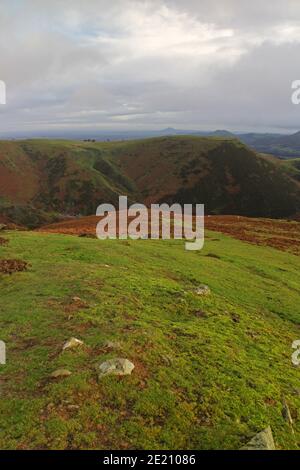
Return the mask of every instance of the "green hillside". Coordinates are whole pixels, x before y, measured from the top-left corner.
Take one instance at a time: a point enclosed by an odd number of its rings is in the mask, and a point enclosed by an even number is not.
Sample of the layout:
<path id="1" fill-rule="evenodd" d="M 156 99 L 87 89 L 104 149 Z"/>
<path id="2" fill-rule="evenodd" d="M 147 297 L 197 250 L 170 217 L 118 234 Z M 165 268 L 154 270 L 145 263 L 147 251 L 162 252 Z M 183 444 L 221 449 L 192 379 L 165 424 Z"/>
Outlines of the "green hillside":
<path id="1" fill-rule="evenodd" d="M 300 158 L 296 159 L 292 159 L 285 161 L 282 162 L 283 167 L 287 170 L 290 175 L 291 176 L 296 180 L 300 182 Z"/>
<path id="2" fill-rule="evenodd" d="M 291 364 L 292 342 L 299 338 L 300 299 L 299 280 L 299 257 L 270 248 L 253 246 L 213 232 L 207 232 L 205 249 L 200 252 L 185 252 L 182 241 L 105 241 L 60 235 L 23 232 L 6 232 L 8 244 L 0 247 L 0 259 L 20 259 L 29 263 L 27 271 L 10 274 L 0 274 L 1 290 L 1 311 L 0 338 L 7 343 L 7 365 L 0 368 L 1 399 L 0 404 L 0 447 L 6 449 L 238 449 L 259 431 L 271 424 L 277 449 L 300 448 L 300 422 L 295 417 L 300 406 L 299 370 Z M 127 358 L 135 364 L 132 375 L 121 378 L 110 376 L 97 380 L 95 365 L 116 357 Z M 83 347 L 62 352 L 62 346 L 72 336 L 84 341 Z M 48 376 L 58 368 L 68 369 L 72 374 L 68 377 L 53 380 Z M 282 413 L 284 399 L 294 419 L 293 430 Z M 211 293 L 205 297 L 197 295 L 197 288 L 202 284 L 209 286 Z"/>
<path id="3" fill-rule="evenodd" d="M 255 153 L 235 139 L 212 137 L 175 136 L 133 141 L 105 143 L 39 140 L 0 142 L 0 213 L 15 222 L 32 227 L 51 222 L 61 216 L 94 214 L 98 205 L 104 202 L 116 204 L 120 194 L 127 194 L 130 201 L 150 203 L 157 202 L 204 203 L 209 214 L 237 214 L 249 216 L 281 217 L 294 216 L 300 209 L 300 186 L 280 165 Z"/>

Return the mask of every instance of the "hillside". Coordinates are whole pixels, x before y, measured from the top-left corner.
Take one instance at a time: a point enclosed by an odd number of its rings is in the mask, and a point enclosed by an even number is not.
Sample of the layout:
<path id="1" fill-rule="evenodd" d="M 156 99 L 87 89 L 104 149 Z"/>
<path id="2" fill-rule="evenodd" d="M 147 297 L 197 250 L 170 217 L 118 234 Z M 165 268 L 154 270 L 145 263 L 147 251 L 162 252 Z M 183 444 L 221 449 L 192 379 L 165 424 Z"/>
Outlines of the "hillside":
<path id="1" fill-rule="evenodd" d="M 294 158 L 300 156 L 300 132 L 289 135 L 271 134 L 261 134 L 257 133 L 241 134 L 237 136 L 241 141 L 255 149 L 259 152 L 263 152 L 275 155 L 284 158 Z"/>
<path id="2" fill-rule="evenodd" d="M 262 217 L 286 217 L 295 215 L 300 210 L 300 186 L 276 163 L 257 154 L 235 139 L 177 136 L 122 142 L 88 142 L 40 140 L 0 142 L 0 214 L 17 223 L 33 227 L 54 221 L 59 217 L 94 214 L 98 204 L 105 202 L 117 204 L 119 194 L 127 194 L 130 202 L 135 201 L 149 203 L 155 202 L 204 203 L 208 214 L 236 214 Z"/>
<path id="3" fill-rule="evenodd" d="M 205 248 L 200 252 L 185 252 L 182 241 L 104 241 L 63 235 L 26 232 L 5 232 L 8 243 L 0 247 L 0 259 L 18 259 L 28 263 L 27 271 L 1 275 L 1 311 L 0 338 L 6 342 L 8 358 L 6 366 L 0 369 L 1 396 L 0 405 L 0 447 L 4 449 L 239 449 L 259 431 L 271 425 L 277 449 L 299 449 L 300 423 L 296 416 L 300 406 L 299 389 L 299 370 L 291 364 L 292 342 L 299 337 L 300 295 L 298 279 L 300 266 L 299 257 L 267 247 L 253 246 L 214 232 L 207 232 Z M 116 357 L 128 358 L 136 367 L 130 376 L 97 378 L 95 365 Z M 62 345 L 73 336 L 85 342 L 81 348 L 62 352 Z M 282 411 L 284 399 L 294 419 L 294 434 Z M 203 283 L 210 287 L 211 294 L 203 297 L 197 294 L 197 287 Z M 49 376 L 57 369 L 67 369 L 71 375 L 54 379 Z"/>
<path id="4" fill-rule="evenodd" d="M 294 179 L 300 182 L 300 158 L 296 159 L 290 159 L 282 162 L 283 166 L 288 172 Z"/>

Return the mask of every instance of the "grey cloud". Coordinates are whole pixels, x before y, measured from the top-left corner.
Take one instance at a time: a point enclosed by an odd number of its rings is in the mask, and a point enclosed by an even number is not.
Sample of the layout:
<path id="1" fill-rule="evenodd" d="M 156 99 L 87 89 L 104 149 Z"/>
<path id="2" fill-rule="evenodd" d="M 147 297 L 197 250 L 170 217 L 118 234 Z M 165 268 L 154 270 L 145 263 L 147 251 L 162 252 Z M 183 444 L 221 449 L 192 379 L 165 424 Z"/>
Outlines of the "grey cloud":
<path id="1" fill-rule="evenodd" d="M 293 0 L 268 2 L 233 0 L 222 1 L 212 0 L 162 0 L 142 1 L 126 0 L 110 2 L 105 0 L 69 1 L 17 0 L 11 3 L 3 1 L 0 22 L 0 78 L 7 82 L 8 104 L 0 109 L 1 132 L 24 130 L 54 129 L 73 130 L 83 128 L 152 128 L 172 126 L 187 128 L 208 128 L 223 127 L 240 130 L 295 129 L 299 120 L 300 110 L 290 103 L 291 81 L 300 78 L 299 62 L 300 42 L 300 3 Z"/>

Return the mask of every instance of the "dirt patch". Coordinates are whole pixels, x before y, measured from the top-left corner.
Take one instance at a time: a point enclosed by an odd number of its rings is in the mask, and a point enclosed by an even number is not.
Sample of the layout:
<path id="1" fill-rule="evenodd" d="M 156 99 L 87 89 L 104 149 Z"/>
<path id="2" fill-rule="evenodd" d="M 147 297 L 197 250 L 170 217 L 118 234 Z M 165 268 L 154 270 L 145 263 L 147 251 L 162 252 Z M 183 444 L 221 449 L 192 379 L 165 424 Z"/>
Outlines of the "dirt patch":
<path id="1" fill-rule="evenodd" d="M 0 273 L 7 274 L 11 275 L 12 274 L 16 272 L 20 272 L 25 271 L 28 269 L 29 265 L 27 262 L 21 260 L 7 259 L 3 259 L 5 260 L 0 260 Z"/>
<path id="2" fill-rule="evenodd" d="M 6 246 L 8 244 L 9 240 L 2 237 L 0 237 L 0 246 Z"/>
<path id="3" fill-rule="evenodd" d="M 210 230 L 217 231 L 226 234 L 243 241 L 253 244 L 272 247 L 282 251 L 287 251 L 300 255 L 300 223 L 295 221 L 267 219 L 259 219 L 237 216 L 209 216 L 205 218 L 205 228 Z"/>

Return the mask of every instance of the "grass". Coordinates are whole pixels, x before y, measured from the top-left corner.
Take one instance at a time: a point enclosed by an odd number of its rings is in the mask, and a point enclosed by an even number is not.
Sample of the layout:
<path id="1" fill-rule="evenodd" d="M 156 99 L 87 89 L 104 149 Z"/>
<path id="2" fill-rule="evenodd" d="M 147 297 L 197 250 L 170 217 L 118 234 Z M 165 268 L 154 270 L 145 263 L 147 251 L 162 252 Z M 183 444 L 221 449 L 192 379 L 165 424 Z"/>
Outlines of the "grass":
<path id="1" fill-rule="evenodd" d="M 239 449 L 255 434 L 270 424 L 278 449 L 297 449 L 300 445 L 300 424 L 296 419 L 294 425 L 295 436 L 281 413 L 283 397 L 287 400 L 293 416 L 300 406 L 299 380 L 300 371 L 291 364 L 292 342 L 299 337 L 300 300 L 299 277 L 299 257 L 270 248 L 253 246 L 217 233 L 207 232 L 205 248 L 200 252 L 185 252 L 182 241 L 105 241 L 61 235 L 29 232 L 8 232 L 9 244 L 0 248 L 0 258 L 18 258 L 32 263 L 29 271 L 8 276 L 1 275 L 0 338 L 7 343 L 7 364 L 0 367 L 1 400 L 0 405 L 0 449 Z M 96 365 L 112 357 L 126 357 L 137 366 L 131 376 L 121 378 L 105 377 L 98 383 L 95 372 Z M 85 347 L 61 353 L 63 343 L 73 335 L 84 341 Z M 67 368 L 73 373 L 70 377 L 54 381 L 47 378 L 56 368 Z M 204 283 L 210 287 L 212 295 L 203 297 L 195 295 L 195 288 Z M 107 351 L 103 344 L 109 340 L 121 343 L 121 350 Z M 71 299 L 79 296 L 82 302 L 78 305 Z"/>

